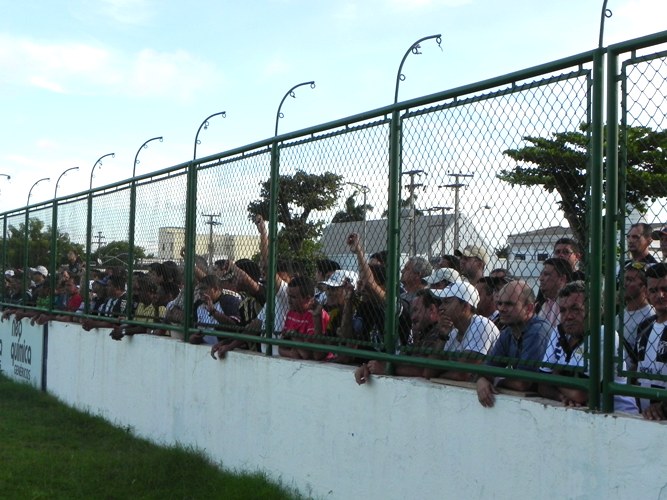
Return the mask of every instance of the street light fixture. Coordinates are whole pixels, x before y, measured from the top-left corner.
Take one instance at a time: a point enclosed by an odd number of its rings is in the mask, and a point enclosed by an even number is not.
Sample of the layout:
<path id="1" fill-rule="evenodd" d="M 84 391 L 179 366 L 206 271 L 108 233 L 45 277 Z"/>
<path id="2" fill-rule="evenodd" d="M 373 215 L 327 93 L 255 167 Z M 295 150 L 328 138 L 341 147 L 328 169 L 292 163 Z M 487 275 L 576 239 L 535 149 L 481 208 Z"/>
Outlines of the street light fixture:
<path id="1" fill-rule="evenodd" d="M 296 98 L 294 91 L 296 88 L 307 85 L 310 85 L 311 89 L 315 88 L 315 81 L 310 81 L 308 82 L 303 82 L 294 86 L 285 94 L 280 103 L 276 117 L 275 129 L 274 136 L 278 136 L 278 127 L 279 119 L 283 118 L 284 114 L 281 111 L 282 106 L 287 97 L 289 96 L 293 98 Z"/>
<path id="2" fill-rule="evenodd" d="M 38 184 L 43 181 L 50 181 L 50 178 L 46 177 L 48 178 L 43 178 L 35 182 L 31 187 L 29 191 L 27 202 L 28 207 L 32 191 L 34 187 Z"/>
<path id="3" fill-rule="evenodd" d="M 92 187 L 93 177 L 95 169 L 98 165 L 99 164 L 101 168 L 102 163 L 101 160 L 106 157 L 111 156 L 111 157 L 115 157 L 115 153 L 110 153 L 102 156 L 96 161 L 91 171 L 90 178 L 90 190 L 92 190 Z"/>
<path id="4" fill-rule="evenodd" d="M 212 118 L 219 115 L 226 119 L 226 110 L 221 112 L 215 113 L 207 117 L 200 125 L 196 134 L 194 145 L 194 149 L 193 160 L 196 160 L 197 152 L 197 145 L 201 143 L 198 138 L 199 134 L 202 129 L 207 129 L 209 124 L 208 121 Z"/>
<path id="5" fill-rule="evenodd" d="M 400 63 L 396 79 L 395 94 L 394 104 L 398 103 L 398 97 L 399 87 L 400 81 L 405 81 L 405 76 L 402 72 L 402 68 L 404 63 L 406 59 L 410 53 L 417 54 L 422 54 L 419 50 L 421 47 L 420 43 L 426 40 L 432 39 L 436 39 L 436 42 L 442 51 L 441 43 L 442 41 L 441 37 L 441 33 L 436 35 L 433 35 L 422 38 L 413 43 L 404 55 Z"/>
<path id="6" fill-rule="evenodd" d="M 148 140 L 143 143 L 141 147 L 137 150 L 137 152 L 135 156 L 133 167 L 133 172 L 132 177 L 134 178 L 136 174 L 136 167 L 139 162 L 138 158 L 139 154 L 142 149 L 146 149 L 148 144 L 149 143 L 153 141 L 158 140 L 163 143 L 163 138 L 164 137 L 160 136 L 159 137 L 155 137 Z"/>
<path id="7" fill-rule="evenodd" d="M 54 193 L 54 199 L 58 198 L 57 197 L 57 192 L 60 179 L 67 173 L 70 171 L 77 170 L 78 172 L 79 168 L 80 167 L 73 167 L 66 170 L 62 173 L 60 175 L 57 180 Z"/>

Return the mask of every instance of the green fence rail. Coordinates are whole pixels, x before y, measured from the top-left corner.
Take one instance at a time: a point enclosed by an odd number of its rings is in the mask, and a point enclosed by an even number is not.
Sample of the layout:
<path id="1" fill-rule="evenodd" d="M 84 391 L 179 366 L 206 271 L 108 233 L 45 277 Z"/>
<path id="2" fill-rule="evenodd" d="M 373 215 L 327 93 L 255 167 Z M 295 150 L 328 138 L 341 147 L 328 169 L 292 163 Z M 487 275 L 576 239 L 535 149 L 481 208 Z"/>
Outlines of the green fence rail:
<path id="1" fill-rule="evenodd" d="M 405 365 L 545 382 L 588 392 L 588 407 L 612 412 L 615 394 L 666 400 L 664 374 L 642 374 L 625 366 L 626 344 L 616 342 L 614 331 L 626 339 L 628 326 L 622 322 L 625 273 L 625 233 L 629 224 L 640 220 L 658 226 L 667 221 L 667 166 L 663 147 L 667 147 L 667 53 L 659 49 L 667 42 L 667 31 L 609 47 L 597 49 L 521 71 L 410 100 L 295 132 L 278 134 L 279 107 L 275 137 L 203 158 L 193 160 L 102 187 L 91 190 L 3 213 L 1 259 L 6 278 L 0 301 L 5 308 L 64 315 L 65 271 L 80 278 L 84 306 L 70 318 L 101 320 L 93 309 L 110 282 L 104 271 L 123 277 L 114 287 L 122 303 L 105 320 L 122 328 L 164 331 L 187 340 L 202 333 L 239 342 L 257 341 L 275 354 L 275 346 L 335 355 L 358 363 L 365 358 L 387 361 L 390 370 Z M 474 245 L 488 254 L 484 275 L 499 267 L 538 291 L 540 273 L 558 238 L 575 238 L 584 249 L 580 271 L 585 274 L 588 335 L 583 346 L 583 366 L 574 369 L 575 377 L 467 363 L 457 354 L 421 356 L 409 352 L 410 319 L 400 298 L 416 262 L 425 273 L 442 258 Z M 342 269 L 359 272 L 363 282 L 381 285 L 384 300 L 370 303 L 363 294 L 358 306 L 367 308 L 379 330 L 352 338 L 334 336 L 280 338 L 285 274 L 314 277 L 319 259 L 335 260 Z M 226 317 L 215 330 L 197 323 L 196 299 L 207 296 L 204 276 L 218 273 L 229 296 L 241 285 L 238 270 L 229 274 L 229 262 L 244 262 L 246 274 L 264 269 L 265 288 L 259 288 L 257 303 L 248 300 L 249 318 L 265 303 L 264 326 L 231 327 Z M 645 376 L 661 383 L 658 389 L 619 383 L 619 377 L 635 378 Z M 182 314 L 165 317 L 160 308 L 135 307 L 174 301 L 182 306 Z M 27 297 L 37 266 L 47 267 L 50 276 Z M 143 275 L 165 274 L 165 261 L 176 270 L 167 283 Z M 384 267 L 364 267 L 373 254 L 384 251 Z M 650 151 L 637 151 L 640 141 L 649 142 Z M 642 192 L 641 183 L 662 188 Z M 357 235 L 358 243 L 350 245 L 349 235 Z"/>

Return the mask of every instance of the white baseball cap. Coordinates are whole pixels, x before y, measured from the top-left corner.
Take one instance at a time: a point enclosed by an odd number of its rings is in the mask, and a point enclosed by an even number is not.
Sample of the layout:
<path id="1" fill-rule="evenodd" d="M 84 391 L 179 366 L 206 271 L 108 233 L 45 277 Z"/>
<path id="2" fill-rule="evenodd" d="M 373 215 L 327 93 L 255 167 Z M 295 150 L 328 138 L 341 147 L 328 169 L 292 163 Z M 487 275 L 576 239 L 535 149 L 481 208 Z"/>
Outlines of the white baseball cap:
<path id="1" fill-rule="evenodd" d="M 430 291 L 434 296 L 442 299 L 452 297 L 458 298 L 476 308 L 480 302 L 479 294 L 475 286 L 467 282 L 461 281 L 455 281 L 449 286 L 443 289 L 434 289 Z"/>
<path id="2" fill-rule="evenodd" d="M 356 289 L 356 284 L 358 279 L 358 275 L 356 272 L 347 270 L 337 270 L 332 273 L 330 277 L 325 281 L 319 282 L 322 284 L 331 287 L 339 287 L 344 285 L 346 281 L 353 285 Z"/>
<path id="3" fill-rule="evenodd" d="M 461 277 L 459 273 L 454 269 L 450 268 L 437 268 L 439 269 L 434 269 L 432 273 L 424 279 L 426 283 L 430 285 L 438 283 L 445 281 L 452 283 L 456 281 L 461 281 Z"/>

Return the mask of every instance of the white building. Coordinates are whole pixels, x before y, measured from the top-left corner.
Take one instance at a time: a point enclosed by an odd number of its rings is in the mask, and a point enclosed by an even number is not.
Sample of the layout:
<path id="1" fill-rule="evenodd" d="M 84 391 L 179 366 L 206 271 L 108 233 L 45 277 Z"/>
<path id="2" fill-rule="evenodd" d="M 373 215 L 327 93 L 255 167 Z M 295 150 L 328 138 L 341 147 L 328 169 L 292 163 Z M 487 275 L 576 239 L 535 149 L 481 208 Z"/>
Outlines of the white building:
<path id="1" fill-rule="evenodd" d="M 247 235 L 213 234 L 196 234 L 195 253 L 206 257 L 212 256 L 212 261 L 220 259 L 228 259 L 237 260 L 243 258 L 251 258 L 259 252 L 259 235 Z M 185 227 L 161 227 L 158 234 L 158 260 L 172 260 L 177 261 L 181 259 L 180 251 L 185 245 Z"/>

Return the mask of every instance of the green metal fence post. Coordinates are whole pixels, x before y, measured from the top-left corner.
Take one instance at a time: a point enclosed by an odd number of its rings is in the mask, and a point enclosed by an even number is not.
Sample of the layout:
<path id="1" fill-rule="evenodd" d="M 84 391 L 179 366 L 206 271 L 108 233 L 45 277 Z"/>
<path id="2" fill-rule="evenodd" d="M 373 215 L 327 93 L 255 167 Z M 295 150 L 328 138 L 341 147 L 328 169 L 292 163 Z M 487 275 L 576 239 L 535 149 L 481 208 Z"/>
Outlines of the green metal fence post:
<path id="1" fill-rule="evenodd" d="M 389 166 L 389 190 L 387 232 L 388 270 L 386 294 L 385 333 L 384 339 L 386 352 L 391 353 L 395 352 L 397 327 L 399 323 L 397 320 L 399 288 L 400 242 L 400 216 L 401 172 L 401 119 L 399 110 L 395 109 L 392 113 L 392 117 L 390 125 Z M 393 374 L 393 365 L 388 362 L 387 373 Z"/>
<path id="2" fill-rule="evenodd" d="M 49 311 L 53 311 L 54 307 L 54 303 L 57 281 L 56 277 L 57 269 L 57 255 L 58 249 L 57 245 L 58 225 L 58 204 L 56 199 L 54 198 L 52 205 L 52 221 L 51 234 L 49 266 L 49 275 L 50 293 L 49 308 L 48 306 Z"/>
<path id="3" fill-rule="evenodd" d="M 271 338 L 275 330 L 275 296 L 277 292 L 276 288 L 277 256 L 277 203 L 279 187 L 279 151 L 277 141 L 274 140 L 271 149 L 270 197 L 269 208 L 268 233 L 268 257 L 266 281 L 266 308 L 264 336 Z M 270 344 L 266 344 L 266 355 L 271 356 L 273 352 L 273 346 Z"/>
<path id="4" fill-rule="evenodd" d="M 590 232 L 589 274 L 590 278 L 588 319 L 590 335 L 590 372 L 589 405 L 590 409 L 598 409 L 600 402 L 600 347 L 601 343 L 600 332 L 601 319 L 602 231 L 602 204 L 603 140 L 603 104 L 604 76 L 604 49 L 595 52 L 593 59 L 593 83 L 591 147 L 590 172 L 591 183 Z"/>
<path id="5" fill-rule="evenodd" d="M 616 284 L 615 261 L 618 208 L 618 93 L 618 58 L 616 53 L 607 52 L 607 86 L 606 90 L 607 102 L 606 114 L 607 118 L 606 141 L 606 191 L 605 252 L 608 257 L 605 269 L 604 283 L 605 325 L 602 357 L 603 361 L 602 384 L 602 410 L 606 412 L 613 412 L 613 395 L 609 389 L 609 384 L 614 382 L 614 369 L 615 343 L 616 295 Z"/>
<path id="6" fill-rule="evenodd" d="M 186 205 L 185 236 L 185 260 L 183 308 L 184 315 L 183 324 L 185 341 L 189 339 L 190 331 L 193 325 L 194 307 L 193 299 L 194 293 L 194 270 L 196 239 L 197 192 L 197 166 L 193 160 L 188 167 L 187 172 Z"/>

